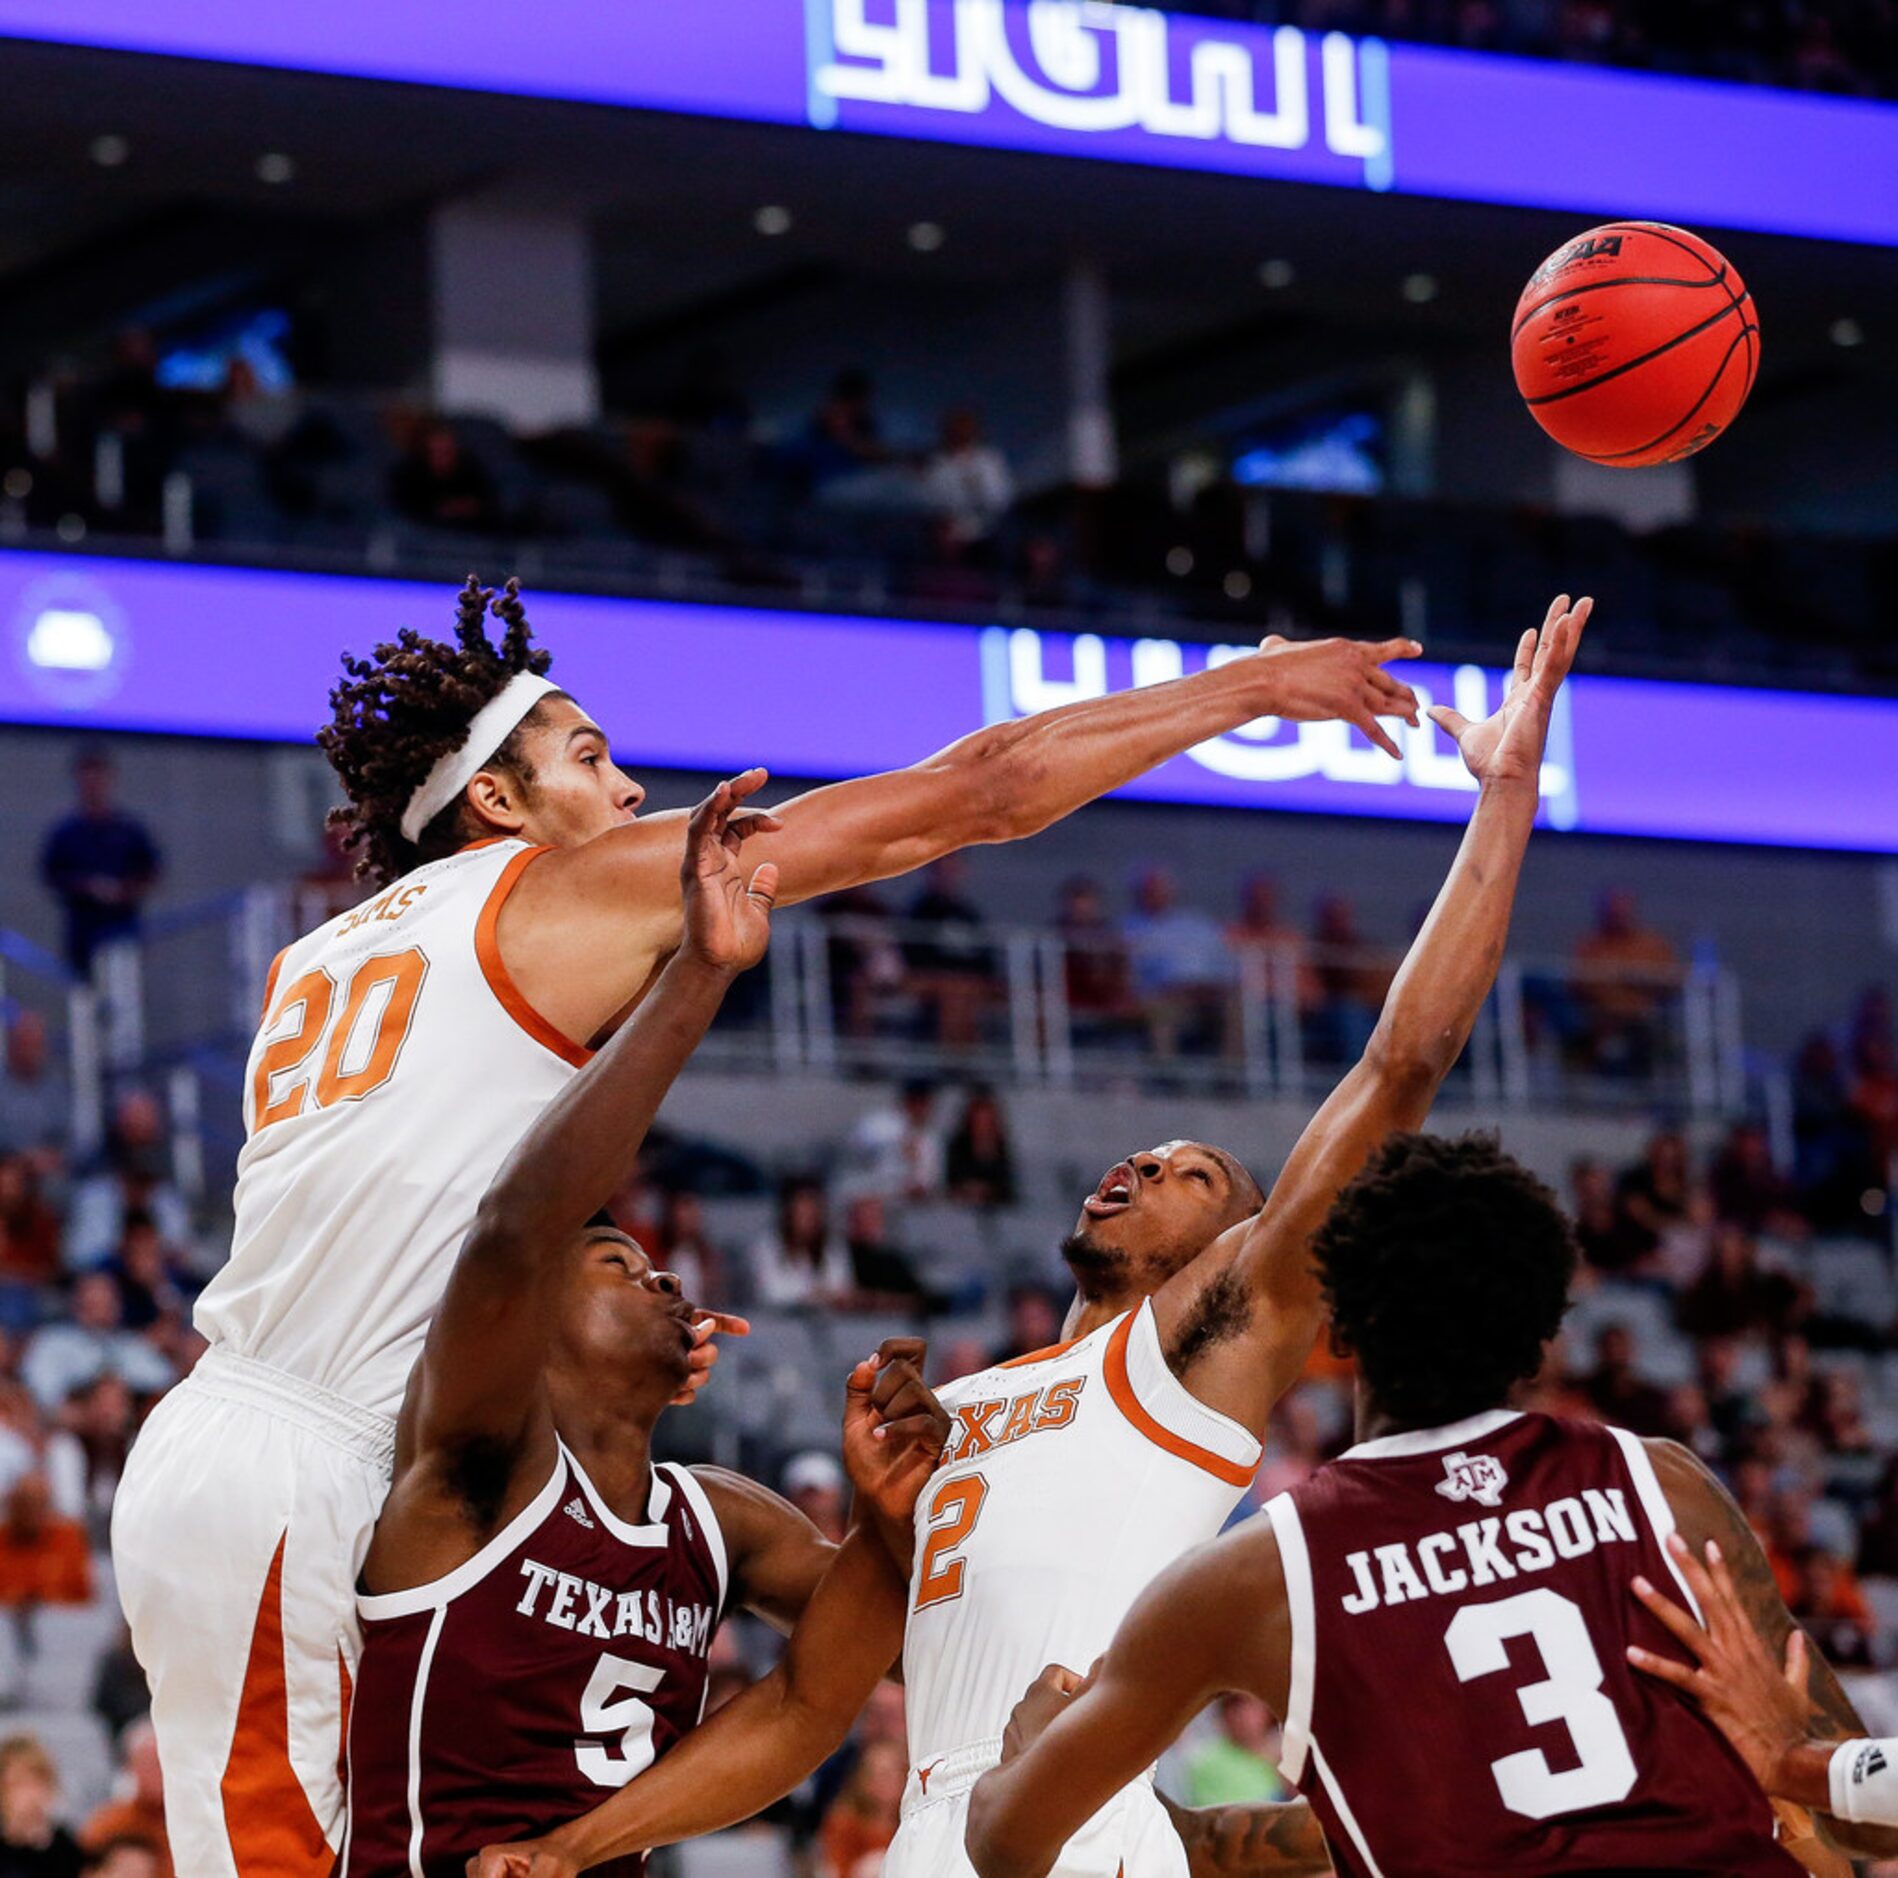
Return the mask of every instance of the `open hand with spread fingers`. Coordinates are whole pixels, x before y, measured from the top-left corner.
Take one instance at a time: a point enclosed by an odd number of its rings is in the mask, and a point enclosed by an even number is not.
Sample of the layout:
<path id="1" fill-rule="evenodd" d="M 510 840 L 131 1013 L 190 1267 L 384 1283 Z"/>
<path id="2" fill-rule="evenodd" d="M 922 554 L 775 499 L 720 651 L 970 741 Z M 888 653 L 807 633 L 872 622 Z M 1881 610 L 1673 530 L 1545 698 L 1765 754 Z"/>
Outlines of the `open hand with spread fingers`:
<path id="1" fill-rule="evenodd" d="M 1568 675 L 1594 603 L 1587 596 L 1572 604 L 1565 593 L 1553 601 L 1541 628 L 1523 633 L 1502 705 L 1489 717 L 1473 724 L 1450 706 L 1433 706 L 1428 715 L 1457 745 L 1467 767 L 1480 784 L 1524 783 L 1539 788 L 1541 764 L 1556 696 Z"/>
<path id="2" fill-rule="evenodd" d="M 777 817 L 761 811 L 742 811 L 742 804 L 764 786 L 769 772 L 757 767 L 721 784 L 692 812 L 681 870 L 686 950 L 704 964 L 732 974 L 756 965 L 766 950 L 778 881 L 776 864 L 763 863 L 747 878 L 741 857 L 742 845 L 755 834 L 774 832 L 782 826 Z"/>
<path id="3" fill-rule="evenodd" d="M 1414 726 L 1419 723 L 1417 699 L 1409 686 L 1383 668 L 1389 661 L 1421 657 L 1422 645 L 1406 637 L 1368 643 L 1340 638 L 1295 643 L 1276 633 L 1263 641 L 1256 657 L 1269 664 L 1275 683 L 1273 714 L 1290 721 L 1342 721 L 1352 724 L 1388 755 L 1401 760 L 1401 751 L 1380 718 L 1396 717 Z"/>

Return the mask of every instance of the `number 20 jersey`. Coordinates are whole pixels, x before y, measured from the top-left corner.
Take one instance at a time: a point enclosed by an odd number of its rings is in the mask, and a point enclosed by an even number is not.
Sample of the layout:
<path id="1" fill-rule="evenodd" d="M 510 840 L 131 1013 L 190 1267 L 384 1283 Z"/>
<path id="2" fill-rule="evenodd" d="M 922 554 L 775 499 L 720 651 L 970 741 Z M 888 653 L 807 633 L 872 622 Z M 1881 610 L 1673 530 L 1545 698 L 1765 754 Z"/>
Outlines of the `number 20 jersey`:
<path id="1" fill-rule="evenodd" d="M 1290 1692 L 1282 1769 L 1314 1805 L 1342 1878 L 1567 1873 L 1797 1874 L 1804 1868 L 1775 1843 L 1773 1812 L 1743 1764 L 1691 1702 L 1628 1665 L 1627 1644 L 1680 1654 L 1629 1588 L 1636 1573 L 1692 1604 L 1663 1547 L 1675 1523 L 1642 1444 L 1626 1431 L 1500 1410 L 1458 1424 L 1365 1442 L 1264 1508 L 1277 1536 L 1292 1624 Z"/>
<path id="2" fill-rule="evenodd" d="M 369 900 L 292 943 L 273 965 L 263 1019 L 246 1067 L 246 1142 L 238 1162 L 232 1256 L 198 1300 L 196 1326 L 211 1341 L 393 1417 L 463 1237 L 501 1162 L 588 1056 L 538 1016 L 519 994 L 501 959 L 496 933 L 503 902 L 541 850 L 515 840 L 483 843 L 414 870 Z"/>

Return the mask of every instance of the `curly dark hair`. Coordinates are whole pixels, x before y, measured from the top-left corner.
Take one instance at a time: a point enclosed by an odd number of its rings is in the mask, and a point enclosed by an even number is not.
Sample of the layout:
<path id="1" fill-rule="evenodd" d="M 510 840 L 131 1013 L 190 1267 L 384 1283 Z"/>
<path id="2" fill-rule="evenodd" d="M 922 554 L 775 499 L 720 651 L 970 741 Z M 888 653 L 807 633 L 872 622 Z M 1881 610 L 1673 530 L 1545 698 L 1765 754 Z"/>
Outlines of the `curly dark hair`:
<path id="1" fill-rule="evenodd" d="M 552 654 L 534 648 L 517 579 L 510 579 L 498 597 L 471 573 L 458 597 L 454 646 L 405 630 L 366 660 L 344 653 L 345 674 L 330 693 L 332 720 L 316 734 L 349 799 L 346 806 L 330 811 L 329 824 L 346 830 L 345 846 L 359 850 L 356 873 L 384 884 L 422 863 L 454 852 L 464 840 L 462 803 L 445 807 L 411 844 L 399 830 L 403 812 L 439 757 L 462 746 L 473 718 L 518 673 L 546 674 Z M 531 712 L 494 756 L 493 765 L 511 771 L 524 787 L 534 780 L 520 749 L 521 732 L 534 717 Z M 506 626 L 499 648 L 490 643 L 484 624 L 489 611 Z"/>
<path id="2" fill-rule="evenodd" d="M 1377 1407 L 1404 1427 L 1432 1427 L 1501 1406 L 1515 1383 L 1534 1374 L 1565 1312 L 1577 1254 L 1571 1227 L 1552 1191 L 1484 1133 L 1452 1138 L 1403 1132 L 1390 1138 L 1337 1200 L 1314 1240 L 1314 1254 L 1336 1337 L 1357 1356 L 1363 1380 Z"/>

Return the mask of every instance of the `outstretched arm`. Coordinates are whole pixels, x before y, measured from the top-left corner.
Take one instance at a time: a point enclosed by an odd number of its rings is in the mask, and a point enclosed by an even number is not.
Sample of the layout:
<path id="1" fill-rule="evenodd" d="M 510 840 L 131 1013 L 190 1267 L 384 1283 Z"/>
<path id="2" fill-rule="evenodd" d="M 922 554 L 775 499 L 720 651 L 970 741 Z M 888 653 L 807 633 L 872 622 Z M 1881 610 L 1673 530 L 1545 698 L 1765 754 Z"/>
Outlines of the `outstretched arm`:
<path id="1" fill-rule="evenodd" d="M 1254 1520 L 1195 1550 L 1154 1581 L 1124 1619 L 1105 1656 L 1084 1679 L 1063 1666 L 1049 1666 L 1017 1705 L 1004 1737 L 1002 1762 L 979 1780 L 971 1795 L 966 1847 L 980 1878 L 1043 1878 L 1070 1837 L 1119 1791 L 1149 1767 L 1209 1700 L 1232 1689 L 1258 1694 L 1283 1712 L 1289 1644 L 1276 1542 L 1268 1521 Z"/>
<path id="2" fill-rule="evenodd" d="M 756 855 L 779 866 L 781 898 L 789 903 L 907 872 L 962 847 L 1022 839 L 1195 745 L 1262 716 L 1349 722 L 1394 757 L 1399 752 L 1379 717 L 1416 718 L 1410 689 L 1382 670 L 1385 660 L 1416 656 L 1422 648 L 1403 638 L 1372 645 L 1334 639 L 1295 645 L 1274 640 L 1255 653 L 1177 680 L 1081 701 L 980 729 L 909 768 L 820 787 L 781 805 L 777 828 L 757 843 Z M 640 992 L 653 963 L 678 945 L 677 869 L 683 825 L 677 816 L 655 815 L 537 861 L 524 875 L 502 914 L 499 937 L 505 962 L 533 1007 L 575 1041 L 588 1041 Z"/>
<path id="3" fill-rule="evenodd" d="M 1541 761 L 1556 696 L 1569 670 L 1593 603 L 1585 597 L 1571 608 L 1566 594 L 1553 603 L 1542 628 L 1523 635 L 1505 701 L 1493 717 L 1474 725 L 1442 706 L 1430 715 L 1457 743 L 1479 787 L 1478 803 L 1451 871 L 1392 986 L 1366 1052 L 1307 1126 L 1257 1217 L 1228 1233 L 1212 1259 L 1194 1261 L 1157 1294 L 1154 1306 L 1164 1348 L 1179 1349 L 1214 1286 L 1236 1296 L 1247 1327 L 1239 1337 L 1202 1339 L 1183 1376 L 1197 1397 L 1251 1428 L 1261 1429 L 1274 1404 L 1300 1373 L 1322 1323 L 1322 1303 L 1307 1247 L 1338 1194 L 1391 1133 L 1420 1127 L 1467 1039 L 1503 957 L 1523 857 L 1539 806 Z"/>
<path id="4" fill-rule="evenodd" d="M 494 1178 L 459 1254 L 402 1411 L 397 1465 L 418 1450 L 485 1436 L 504 1442 L 519 1435 L 539 1402 L 545 1350 L 536 1328 L 543 1292 L 578 1232 L 621 1184 L 670 1086 L 705 1033 L 733 977 L 764 954 L 776 880 L 768 863 L 747 878 L 738 858 L 747 830 L 734 813 L 766 780 L 760 769 L 720 786 L 693 814 L 682 887 L 688 938 L 632 1021 L 540 1116 Z"/>
<path id="5" fill-rule="evenodd" d="M 1770 1563 L 1737 1505 L 1697 1456 L 1672 1441 L 1644 1442 L 1679 1527 L 1679 1560 L 1709 1622 L 1711 1636 L 1651 1586 L 1642 1599 L 1707 1666 L 1703 1672 L 1644 1650 L 1629 1651 L 1637 1666 L 1698 1696 L 1770 1795 L 1822 1814 L 1825 1835 L 1856 1856 L 1886 1858 L 1898 1853 L 1898 1817 L 1863 1810 L 1847 1784 L 1836 1795 L 1858 1818 L 1835 1814 L 1829 1767 L 1834 1748 L 1865 1737 L 1864 1724 L 1824 1656 L 1798 1628 L 1779 1593 Z M 1762 1660 L 1775 1681 L 1782 1661 L 1795 1681 L 1769 1706 L 1758 1677 L 1737 1680 Z M 1796 1712 L 1800 1742 L 1783 1756 L 1775 1752 Z M 1712 1551 L 1718 1578 L 1699 1565 Z M 1679 1620 L 1671 1625 L 1662 1606 Z"/>

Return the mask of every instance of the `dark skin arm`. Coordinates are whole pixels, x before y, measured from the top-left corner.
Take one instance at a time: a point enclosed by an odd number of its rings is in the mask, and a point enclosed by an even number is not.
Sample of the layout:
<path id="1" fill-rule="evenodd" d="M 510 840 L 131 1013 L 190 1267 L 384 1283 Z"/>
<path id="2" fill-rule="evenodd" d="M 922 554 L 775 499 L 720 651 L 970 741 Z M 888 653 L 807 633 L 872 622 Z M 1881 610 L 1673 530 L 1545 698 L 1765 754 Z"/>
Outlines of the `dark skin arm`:
<path id="1" fill-rule="evenodd" d="M 1258 653 L 1175 681 L 1075 703 L 978 730 L 910 768 L 815 789 L 782 805 L 754 857 L 776 863 L 786 904 L 905 873 L 962 847 L 1023 839 L 1189 748 L 1262 715 L 1348 721 L 1393 756 L 1399 752 L 1377 716 L 1416 717 L 1410 690 L 1380 669 L 1385 660 L 1418 655 L 1409 639 L 1370 645 L 1328 639 L 1301 646 L 1272 641 Z M 656 966 L 679 944 L 678 870 L 684 818 L 661 813 L 536 861 L 507 902 L 498 931 L 503 958 L 528 1002 L 576 1042 L 593 1039 L 644 991 Z"/>
<path id="2" fill-rule="evenodd" d="M 844 1438 L 846 1462 L 857 1491 L 851 1530 L 840 1548 L 817 1542 L 827 1556 L 778 1665 L 690 1733 L 655 1765 L 580 1819 L 538 1840 L 488 1847 L 468 1866 L 470 1878 L 566 1878 L 606 1859 L 722 1829 L 751 1817 L 796 1787 L 841 1744 L 875 1684 L 900 1657 L 907 1606 L 907 1575 L 877 1535 L 879 1524 L 905 1524 L 948 1434 L 948 1417 L 920 1380 L 921 1345 L 899 1338 L 853 1370 L 847 1386 Z M 784 1502 L 722 1470 L 700 1469 L 700 1477 L 732 1494 L 763 1555 L 749 1570 L 760 1579 L 747 1600 L 774 1623 L 789 1610 L 818 1556 L 803 1535 L 775 1534 L 763 1509 Z"/>
<path id="3" fill-rule="evenodd" d="M 1290 1631 L 1275 1537 L 1268 1521 L 1253 1520 L 1191 1553 L 1159 1577 L 1133 1606 L 1101 1661 L 1084 1681 L 1062 1667 L 1047 1668 L 1018 1705 L 1005 1734 L 1002 1763 L 979 1780 L 972 1794 L 966 1848 L 981 1878 L 1044 1878 L 1066 1841 L 1122 1788 L 1142 1774 L 1207 1703 L 1228 1690 L 1256 1694 L 1282 1715 L 1289 1685 Z M 1210 1870 L 1324 1870 L 1320 1864 L 1211 1866 Z M 1242 1823 L 1227 1827 L 1237 1848 L 1258 1843 Z"/>
<path id="4" fill-rule="evenodd" d="M 1183 1807 L 1162 1795 L 1162 1802 L 1187 1854 L 1190 1878 L 1252 1878 L 1263 1873 L 1283 1878 L 1314 1878 L 1333 1869 L 1323 1834 L 1311 1807 L 1303 1800 L 1277 1804 L 1246 1805 L 1236 1804 L 1196 1809 Z"/>
<path id="5" fill-rule="evenodd" d="M 1744 1516 L 1721 1484 L 1690 1451 L 1672 1442 L 1649 1440 L 1644 1443 L 1678 1524 L 1680 1537 L 1693 1558 L 1704 1559 L 1710 1544 L 1716 1548 L 1728 1578 L 1733 1602 L 1772 1659 L 1784 1662 L 1796 1634 L 1802 1640 L 1793 1660 L 1803 1656 L 1808 1664 L 1806 1693 L 1812 1708 L 1807 1732 L 1817 1744 L 1865 1736 L 1866 1730 L 1835 1672 L 1798 1628 L 1781 1597 L 1769 1562 Z M 1826 1814 L 1820 1822 L 1826 1837 L 1856 1857 L 1898 1856 L 1898 1830 L 1839 1821 Z M 1821 1766 L 1815 1800 L 1803 1803 L 1820 1812 L 1830 1798 Z"/>
<path id="6" fill-rule="evenodd" d="M 1503 958 L 1521 867 L 1539 805 L 1541 762 L 1556 696 L 1571 666 L 1593 602 L 1559 596 L 1539 631 L 1523 635 L 1504 705 L 1480 725 L 1439 706 L 1430 715 L 1457 743 L 1481 793 L 1453 867 L 1392 988 L 1362 1060 L 1349 1072 L 1301 1136 L 1262 1210 L 1171 1279 L 1153 1300 L 1162 1344 L 1196 1397 L 1249 1428 L 1262 1431 L 1275 1403 L 1301 1372 L 1322 1325 L 1323 1304 L 1307 1247 L 1339 1193 L 1391 1133 L 1420 1127 L 1467 1040 Z M 1203 1335 L 1205 1323 L 1224 1317 L 1237 1334 Z"/>
<path id="7" fill-rule="evenodd" d="M 398 1425 L 394 1481 L 364 1565 L 365 1580 L 378 1591 L 425 1583 L 470 1558 L 486 1536 L 469 1518 L 468 1497 L 456 1478 L 476 1455 L 485 1470 L 506 1470 L 506 1487 L 495 1503 L 493 1530 L 513 1515 L 552 1465 L 556 1442 L 545 1389 L 546 1313 L 576 1237 L 623 1180 L 670 1085 L 701 1039 L 736 972 L 755 962 L 765 949 L 775 874 L 766 866 L 747 879 L 737 860 L 745 830 L 731 826 L 732 813 L 765 778 L 757 770 L 717 790 L 694 814 L 687 883 L 688 939 L 633 1022 L 543 1112 L 498 1173 L 462 1246 L 406 1394 Z"/>

